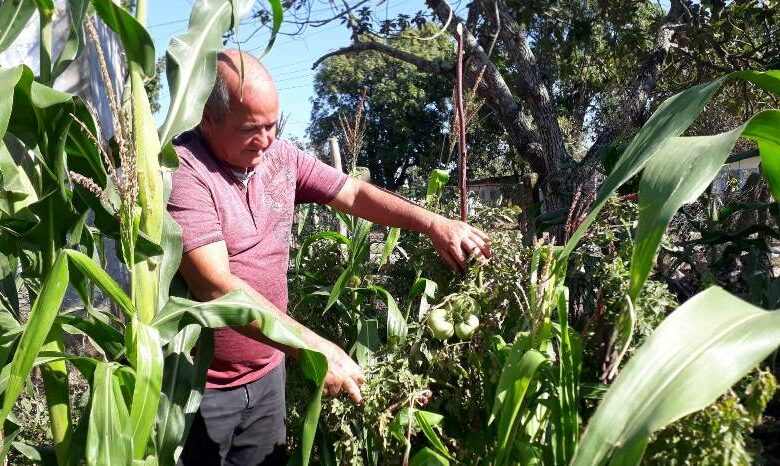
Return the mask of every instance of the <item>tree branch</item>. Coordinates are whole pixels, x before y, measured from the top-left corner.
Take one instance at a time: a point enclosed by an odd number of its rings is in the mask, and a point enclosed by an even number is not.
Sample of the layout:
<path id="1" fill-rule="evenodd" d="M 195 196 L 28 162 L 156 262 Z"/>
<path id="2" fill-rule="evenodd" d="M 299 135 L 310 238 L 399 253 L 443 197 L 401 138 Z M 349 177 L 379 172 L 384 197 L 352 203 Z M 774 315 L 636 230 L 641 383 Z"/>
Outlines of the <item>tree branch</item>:
<path id="1" fill-rule="evenodd" d="M 690 17 L 690 13 L 682 0 L 672 0 L 669 12 L 665 17 L 656 35 L 653 47 L 631 83 L 622 93 L 624 97 L 609 119 L 608 123 L 599 132 L 595 142 L 586 155 L 582 162 L 587 162 L 596 156 L 622 133 L 640 127 L 649 116 L 648 103 L 652 93 L 656 86 L 660 71 L 672 45 L 672 38 L 676 29 L 680 27 L 681 23 Z"/>
<path id="2" fill-rule="evenodd" d="M 390 46 L 374 41 L 355 41 L 351 45 L 326 54 L 321 57 L 312 65 L 312 69 L 316 69 L 323 61 L 334 56 L 356 54 L 368 51 L 375 51 L 389 56 L 413 65 L 420 71 L 428 73 L 444 75 L 451 75 L 454 71 L 454 65 L 450 62 L 443 60 L 428 60 L 418 56 Z"/>
<path id="3" fill-rule="evenodd" d="M 516 101 L 511 90 L 501 74 L 491 61 L 485 50 L 481 47 L 476 38 L 469 29 L 464 29 L 464 46 L 466 58 L 466 68 L 464 72 L 464 79 L 473 86 L 479 73 L 484 73 L 481 85 L 478 91 L 482 97 L 486 99 L 487 104 L 495 113 L 506 130 L 510 140 L 518 155 L 528 162 L 531 167 L 541 178 L 545 178 L 549 172 L 547 168 L 545 151 L 538 134 L 534 128 L 531 121 Z M 437 16 L 443 24 L 450 14 L 450 6 L 443 0 L 426 0 L 426 4 Z M 454 16 L 447 31 L 455 37 L 456 32 L 456 25 L 464 22 L 461 18 Z"/>

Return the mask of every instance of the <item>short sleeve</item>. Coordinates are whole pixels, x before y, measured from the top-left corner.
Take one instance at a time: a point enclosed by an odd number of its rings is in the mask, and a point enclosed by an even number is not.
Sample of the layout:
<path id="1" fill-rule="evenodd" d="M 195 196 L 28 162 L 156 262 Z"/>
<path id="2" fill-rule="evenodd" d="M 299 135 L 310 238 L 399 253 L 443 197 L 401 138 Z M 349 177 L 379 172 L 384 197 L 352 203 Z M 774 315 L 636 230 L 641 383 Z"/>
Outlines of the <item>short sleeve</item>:
<path id="1" fill-rule="evenodd" d="M 312 203 L 324 204 L 333 200 L 346 182 L 347 175 L 331 166 L 326 164 L 312 155 L 287 144 L 292 153 L 292 157 L 296 166 L 296 193 L 295 200 L 296 204 L 305 203 Z"/>
<path id="2" fill-rule="evenodd" d="M 181 166 L 172 174 L 172 185 L 171 192 L 167 207 L 170 214 L 182 229 L 183 252 L 185 253 L 202 246 L 224 240 L 220 222 L 215 203 L 208 184 L 199 176 L 192 166 L 182 160 Z"/>

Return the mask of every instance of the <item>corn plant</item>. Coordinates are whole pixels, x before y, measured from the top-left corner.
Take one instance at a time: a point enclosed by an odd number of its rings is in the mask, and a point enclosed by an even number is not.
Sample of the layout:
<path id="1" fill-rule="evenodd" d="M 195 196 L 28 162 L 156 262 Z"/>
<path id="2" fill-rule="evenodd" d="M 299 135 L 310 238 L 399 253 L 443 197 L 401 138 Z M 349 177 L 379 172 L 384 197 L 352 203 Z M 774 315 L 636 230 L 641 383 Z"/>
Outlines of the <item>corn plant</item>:
<path id="1" fill-rule="evenodd" d="M 606 202 L 620 186 L 643 169 L 639 186 L 639 214 L 630 269 L 630 284 L 615 339 L 620 350 L 613 370 L 617 373 L 635 325 L 634 305 L 654 264 L 663 234 L 675 212 L 684 204 L 696 200 L 716 176 L 740 136 L 756 142 L 761 156 L 763 173 L 775 198 L 780 194 L 780 111 L 770 110 L 759 113 L 734 130 L 712 136 L 680 137 L 703 109 L 712 95 L 729 79 L 743 79 L 780 96 L 780 71 L 762 72 L 738 72 L 692 88 L 666 100 L 635 137 L 603 185 L 590 213 L 562 249 L 546 249 L 550 267 L 539 267 L 539 254 L 532 260 L 529 305 L 534 323 L 528 333 L 519 335 L 507 357 L 498 386 L 491 421 L 498 422 L 497 441 L 491 464 L 507 464 L 509 456 L 523 463 L 587 465 L 606 464 L 639 464 L 651 435 L 672 422 L 710 404 L 780 346 L 780 312 L 762 310 L 715 286 L 702 292 L 679 307 L 653 333 L 621 370 L 582 433 L 579 429 L 579 345 L 574 334 L 567 330 L 567 291 L 563 283 L 568 257 Z M 549 319 L 557 308 L 557 323 Z"/>
<path id="2" fill-rule="evenodd" d="M 1 210 L 3 267 L 2 332 L 0 385 L 3 395 L 0 418 L 7 421 L 32 368 L 41 365 L 57 464 L 135 464 L 175 464 L 205 384 L 205 374 L 211 354 L 210 328 L 256 324 L 269 339 L 300 349 L 302 373 L 317 386 L 308 409 L 298 460 L 307 463 L 319 411 L 319 399 L 327 365 L 323 355 L 309 350 L 296 331 L 275 319 L 273 311 L 257 304 L 240 291 L 204 304 L 168 295 L 181 255 L 181 233 L 164 208 L 170 185 L 169 174 L 178 164 L 170 139 L 197 124 L 215 79 L 217 51 L 222 47 L 222 36 L 250 10 L 252 1 L 200 0 L 194 5 L 187 33 L 173 39 L 166 55 L 171 102 L 162 128 L 155 129 L 143 83 L 154 74 L 154 45 L 145 27 L 146 1 L 136 2 L 136 17 L 109 0 L 71 2 L 72 30 L 62 55 L 51 64 L 51 1 L 4 2 L 0 9 L 0 47 L 8 47 L 37 7 L 41 18 L 41 71 L 37 79 L 26 65 L 0 70 L 0 137 L 0 167 L 3 177 Z M 101 62 L 113 119 L 113 134 L 118 157 L 101 144 L 100 130 L 86 105 L 74 96 L 48 87 L 85 46 L 83 19 L 94 12 L 119 38 L 125 50 L 129 77 L 124 99 L 119 100 Z M 129 296 L 95 261 L 96 240 L 93 233 L 115 238 L 131 277 Z M 91 385 L 89 406 L 77 425 L 71 417 L 67 380 L 69 368 L 76 368 Z M 63 328 L 76 329 L 89 337 L 100 358 L 67 353 L 63 341 Z M 27 322 L 21 322 L 16 295 L 17 264 L 34 301 Z M 93 307 L 89 289 L 96 287 L 120 309 L 122 316 L 117 320 Z M 69 282 L 78 292 L 88 314 L 60 310 Z M 281 22 L 281 3 L 274 0 L 274 36 Z M 94 228 L 85 225 L 88 210 L 94 215 Z M 5 436 L 3 454 L 14 437 Z M 87 22 L 87 36 L 94 36 Z"/>
<path id="3" fill-rule="evenodd" d="M 759 113 L 736 129 L 718 135 L 690 137 L 680 136 L 701 112 L 712 95 L 729 79 L 742 79 L 780 96 L 780 71 L 735 73 L 680 93 L 663 103 L 626 149 L 619 162 L 605 182 L 589 215 L 563 247 L 538 245 L 530 262 L 530 285 L 524 293 L 529 316 L 527 328 L 510 345 L 494 335 L 492 349 L 503 363 L 492 401 L 490 416 L 484 429 L 488 439 L 482 459 L 486 464 L 548 464 L 552 465 L 639 464 L 651 435 L 677 419 L 707 406 L 780 346 L 780 312 L 761 310 L 715 286 L 700 293 L 675 310 L 645 342 L 627 364 L 620 366 L 635 326 L 634 305 L 653 266 L 662 237 L 674 213 L 684 204 L 696 200 L 717 174 L 740 136 L 757 142 L 764 176 L 775 198 L 780 194 L 780 111 L 770 110 Z M 616 327 L 617 357 L 611 370 L 618 375 L 585 428 L 581 430 L 580 387 L 581 350 L 578 335 L 568 327 L 568 301 L 564 280 L 568 257 L 608 199 L 626 181 L 643 170 L 639 186 L 639 214 L 623 316 Z M 419 419 L 429 443 L 412 458 L 411 464 L 449 464 L 453 456 Z"/>

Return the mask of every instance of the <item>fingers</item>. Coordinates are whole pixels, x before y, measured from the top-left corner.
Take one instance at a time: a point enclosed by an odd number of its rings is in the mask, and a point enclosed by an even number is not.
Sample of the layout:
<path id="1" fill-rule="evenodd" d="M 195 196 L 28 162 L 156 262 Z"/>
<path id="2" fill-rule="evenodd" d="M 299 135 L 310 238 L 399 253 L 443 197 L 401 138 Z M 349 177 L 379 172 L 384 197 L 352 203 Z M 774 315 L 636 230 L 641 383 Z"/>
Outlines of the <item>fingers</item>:
<path id="1" fill-rule="evenodd" d="M 347 377 L 349 378 L 345 378 L 342 387 L 347 393 L 351 400 L 356 404 L 360 404 L 362 401 L 362 394 L 360 388 L 356 382 L 353 378 Z"/>

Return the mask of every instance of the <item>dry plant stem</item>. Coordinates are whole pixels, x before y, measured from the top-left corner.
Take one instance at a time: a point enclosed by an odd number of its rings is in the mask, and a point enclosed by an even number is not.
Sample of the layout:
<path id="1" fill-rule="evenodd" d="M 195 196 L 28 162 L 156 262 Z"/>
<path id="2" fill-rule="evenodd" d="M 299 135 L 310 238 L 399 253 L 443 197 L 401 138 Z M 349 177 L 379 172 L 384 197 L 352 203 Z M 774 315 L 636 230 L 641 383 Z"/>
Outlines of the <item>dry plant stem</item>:
<path id="1" fill-rule="evenodd" d="M 459 140 L 460 158 L 459 169 L 460 187 L 460 213 L 461 221 L 467 222 L 467 176 L 466 136 L 466 124 L 462 98 L 463 94 L 463 28 L 462 24 L 457 24 L 457 54 L 456 77 L 456 108 L 459 130 Z"/>
<path id="2" fill-rule="evenodd" d="M 108 98 L 114 132 L 114 138 L 119 148 L 120 164 L 122 168 L 122 178 L 118 177 L 114 166 L 105 150 L 101 149 L 104 159 L 108 162 L 109 173 L 118 190 L 123 207 L 130 208 L 134 206 L 138 191 L 136 176 L 136 164 L 130 130 L 127 126 L 122 110 L 117 101 L 116 96 L 102 49 L 95 29 L 90 18 L 85 21 L 85 28 L 92 43 L 96 50 L 102 77 Z M 95 143 L 100 147 L 96 138 L 82 122 L 78 121 L 80 125 Z"/>
<path id="3" fill-rule="evenodd" d="M 339 114 L 339 122 L 345 137 L 345 142 L 347 146 L 347 150 L 350 156 L 350 174 L 356 171 L 357 158 L 363 146 L 366 126 L 363 116 L 363 111 L 367 95 L 367 88 L 364 88 L 357 109 L 353 122 L 351 124 L 344 114 Z"/>

